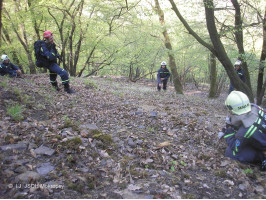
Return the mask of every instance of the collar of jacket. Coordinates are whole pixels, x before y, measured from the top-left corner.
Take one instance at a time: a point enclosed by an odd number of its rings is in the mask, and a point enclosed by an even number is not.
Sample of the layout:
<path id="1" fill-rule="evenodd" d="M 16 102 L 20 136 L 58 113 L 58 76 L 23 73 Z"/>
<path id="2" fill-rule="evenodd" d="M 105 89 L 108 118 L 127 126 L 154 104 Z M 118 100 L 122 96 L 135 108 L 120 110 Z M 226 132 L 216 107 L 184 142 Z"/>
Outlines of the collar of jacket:
<path id="1" fill-rule="evenodd" d="M 252 105 L 251 106 L 251 111 L 247 113 L 240 115 L 231 115 L 231 124 L 237 127 L 241 126 L 242 123 L 245 128 L 246 128 L 250 127 L 256 120 L 258 117 L 258 113 L 259 109 Z"/>

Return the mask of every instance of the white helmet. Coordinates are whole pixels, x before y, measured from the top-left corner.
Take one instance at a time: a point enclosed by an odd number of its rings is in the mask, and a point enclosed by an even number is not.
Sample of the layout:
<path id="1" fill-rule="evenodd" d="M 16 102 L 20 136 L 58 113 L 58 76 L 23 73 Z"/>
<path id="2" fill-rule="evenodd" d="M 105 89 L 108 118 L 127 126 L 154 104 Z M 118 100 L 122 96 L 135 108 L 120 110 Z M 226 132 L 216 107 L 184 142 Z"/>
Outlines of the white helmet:
<path id="1" fill-rule="evenodd" d="M 237 66 L 235 65 L 239 66 L 243 63 L 239 60 L 237 60 L 234 65 Z"/>
<path id="2" fill-rule="evenodd" d="M 164 66 L 162 65 L 166 66 L 167 64 L 164 60 L 162 63 L 161 61 L 161 66 Z"/>
<path id="3" fill-rule="evenodd" d="M 6 55 L 4 53 L 1 57 L 1 60 L 4 61 L 9 59 L 10 58 Z"/>
<path id="4" fill-rule="evenodd" d="M 251 111 L 251 105 L 249 99 L 246 94 L 242 93 L 244 92 L 236 91 L 232 91 L 228 96 L 226 99 L 225 104 L 226 106 L 232 114 L 239 115 L 247 113 Z"/>

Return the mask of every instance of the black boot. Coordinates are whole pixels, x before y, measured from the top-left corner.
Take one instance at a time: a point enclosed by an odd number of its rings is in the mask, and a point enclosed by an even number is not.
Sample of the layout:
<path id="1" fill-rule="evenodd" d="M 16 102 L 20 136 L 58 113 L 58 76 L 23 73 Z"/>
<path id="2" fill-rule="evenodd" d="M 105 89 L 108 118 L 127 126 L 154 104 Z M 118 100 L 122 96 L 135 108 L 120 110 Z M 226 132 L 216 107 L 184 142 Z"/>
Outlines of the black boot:
<path id="1" fill-rule="evenodd" d="M 57 82 L 53 82 L 52 85 L 57 91 L 60 91 L 60 87 L 59 89 Z"/>
<path id="2" fill-rule="evenodd" d="M 65 83 L 67 84 L 64 84 L 64 88 L 65 92 L 69 93 L 70 94 L 76 93 L 75 92 L 75 90 L 71 89 L 69 85 L 69 83 Z"/>

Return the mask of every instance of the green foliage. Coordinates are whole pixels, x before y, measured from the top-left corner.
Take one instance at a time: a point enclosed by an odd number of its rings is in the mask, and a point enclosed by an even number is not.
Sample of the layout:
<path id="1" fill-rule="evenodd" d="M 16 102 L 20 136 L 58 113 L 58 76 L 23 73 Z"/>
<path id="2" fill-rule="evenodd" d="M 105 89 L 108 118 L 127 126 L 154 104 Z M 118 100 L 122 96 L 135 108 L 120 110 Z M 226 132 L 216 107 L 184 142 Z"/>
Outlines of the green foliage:
<path id="1" fill-rule="evenodd" d="M 154 132 L 154 128 L 152 127 L 147 127 L 147 130 L 150 132 Z"/>
<path id="2" fill-rule="evenodd" d="M 33 43 L 42 35 L 42 31 L 48 29 L 54 33 L 54 37 L 60 54 L 63 49 L 64 60 L 74 64 L 72 69 L 68 69 L 72 76 L 84 69 L 83 75 L 96 71 L 95 75 L 129 76 L 130 68 L 133 79 L 138 72 L 140 76 L 158 70 L 160 61 L 164 60 L 168 61 L 168 53 L 163 44 L 162 29 L 159 23 L 157 14 L 147 4 L 137 1 L 128 1 L 128 10 L 125 6 L 125 0 L 106 1 L 94 0 L 88 4 L 81 1 L 73 1 L 73 5 L 69 0 L 39 1 L 29 4 L 22 1 L 3 1 L 4 6 L 9 14 L 2 17 L 3 29 L 7 35 L 3 34 L 4 39 L 1 45 L 1 50 L 7 54 L 17 65 L 29 66 L 29 56 L 34 60 Z M 189 82 L 200 82 L 209 83 L 208 56 L 209 52 L 187 33 L 183 25 L 174 14 L 169 6 L 164 7 L 166 25 L 173 48 L 172 52 L 175 57 L 182 83 Z M 237 47 L 234 41 L 234 33 L 237 31 L 234 26 L 234 17 L 228 9 L 217 11 L 225 23 L 222 28 L 217 22 L 217 29 L 224 31 L 219 33 L 232 63 L 239 57 L 247 61 L 254 89 L 255 87 L 262 38 L 257 26 L 244 26 L 244 43 L 246 55 L 239 55 Z M 178 6 L 183 16 L 194 31 L 208 43 L 211 43 L 206 28 L 206 24 L 202 23 L 204 19 L 204 6 L 203 2 L 187 1 L 179 1 Z M 250 2 L 251 6 L 243 2 L 245 10 L 244 24 L 251 24 L 257 21 L 257 9 L 263 15 L 264 2 L 260 0 Z M 226 72 L 221 65 L 217 63 L 218 76 Z M 85 82 L 85 86 L 97 89 L 95 83 Z M 26 51 L 21 41 L 29 38 Z M 15 30 L 26 37 L 19 40 Z M 145 78 L 156 78 L 156 74 L 150 74 Z M 51 95 L 46 98 L 52 104 L 53 102 Z M 29 67 L 24 67 L 25 72 L 29 73 Z M 5 82 L 0 82 L 0 86 L 6 87 Z M 216 6 L 222 6 L 218 1 Z M 77 48 L 80 41 L 81 47 Z M 35 30 L 41 30 L 38 34 Z M 208 8 L 211 3 L 207 2 Z"/>
<path id="3" fill-rule="evenodd" d="M 104 146 L 110 146 L 113 142 L 112 136 L 110 135 L 102 135 L 101 131 L 95 130 L 93 130 L 91 134 L 93 135 L 92 138 L 97 139 L 101 141 L 106 145 Z"/>
<path id="4" fill-rule="evenodd" d="M 180 164 L 183 165 L 185 167 L 187 164 L 183 161 L 181 159 Z"/>
<path id="5" fill-rule="evenodd" d="M 71 139 L 70 139 L 65 142 L 64 148 L 68 150 L 74 150 L 78 151 L 79 150 L 79 146 L 82 145 L 82 141 L 79 137 L 75 137 Z M 69 159 L 70 160 L 72 160 L 71 156 Z"/>
<path id="6" fill-rule="evenodd" d="M 98 87 L 95 82 L 94 82 L 90 80 L 86 79 L 84 82 L 86 88 L 91 89 L 97 89 Z"/>
<path id="7" fill-rule="evenodd" d="M 175 161 L 171 161 L 171 167 L 170 168 L 172 172 L 174 172 L 177 165 L 177 162 Z"/>
<path id="8" fill-rule="evenodd" d="M 250 168 L 248 168 L 242 171 L 246 174 L 253 174 L 253 170 Z"/>
<path id="9" fill-rule="evenodd" d="M 75 163 L 76 161 L 71 154 L 67 156 L 67 161 L 71 163 Z"/>
<path id="10" fill-rule="evenodd" d="M 6 86 L 8 86 L 6 81 L 1 81 L 0 84 L 1 87 L 6 88 L 8 87 Z"/>
<path id="11" fill-rule="evenodd" d="M 16 121 L 20 121 L 24 119 L 24 118 L 23 114 L 24 110 L 22 106 L 18 104 L 14 104 L 16 105 L 9 105 L 7 108 L 7 113 Z"/>
<path id="12" fill-rule="evenodd" d="M 80 131 L 79 125 L 80 125 L 79 121 L 76 121 L 71 119 L 70 120 L 68 116 L 64 116 L 63 118 L 64 120 L 64 124 L 65 125 L 61 126 L 61 129 L 65 128 L 69 128 L 71 127 L 73 131 L 81 132 Z"/>
<path id="13" fill-rule="evenodd" d="M 223 170 L 217 170 L 216 172 L 215 170 L 215 175 L 220 177 L 225 178 L 227 177 L 227 173 Z"/>
<path id="14" fill-rule="evenodd" d="M 113 91 L 113 94 L 122 98 L 124 97 L 124 94 L 120 91 Z"/>

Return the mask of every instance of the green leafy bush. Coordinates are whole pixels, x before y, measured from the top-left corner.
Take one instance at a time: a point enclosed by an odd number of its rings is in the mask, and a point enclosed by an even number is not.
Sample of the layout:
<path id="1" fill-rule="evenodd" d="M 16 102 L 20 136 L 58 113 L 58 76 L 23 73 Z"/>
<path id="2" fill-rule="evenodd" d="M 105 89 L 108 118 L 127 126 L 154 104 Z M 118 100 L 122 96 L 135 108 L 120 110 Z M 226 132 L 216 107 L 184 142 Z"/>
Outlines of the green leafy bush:
<path id="1" fill-rule="evenodd" d="M 23 114 L 24 110 L 22 106 L 18 104 L 14 104 L 16 105 L 9 105 L 7 109 L 7 111 L 8 115 L 9 115 L 16 121 L 21 121 L 23 118 L 24 120 L 24 118 Z"/>

